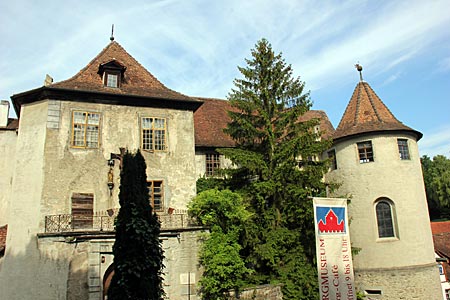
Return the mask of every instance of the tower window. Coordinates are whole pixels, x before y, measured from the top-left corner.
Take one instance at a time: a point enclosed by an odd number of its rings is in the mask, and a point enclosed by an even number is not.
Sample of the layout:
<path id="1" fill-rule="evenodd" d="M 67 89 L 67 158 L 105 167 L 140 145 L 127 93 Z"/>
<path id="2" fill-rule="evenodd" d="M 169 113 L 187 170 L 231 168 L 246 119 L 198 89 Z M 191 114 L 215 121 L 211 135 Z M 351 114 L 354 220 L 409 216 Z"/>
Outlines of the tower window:
<path id="1" fill-rule="evenodd" d="M 364 163 L 373 162 L 374 161 L 372 144 L 371 141 L 365 141 L 363 142 L 357 143 L 358 150 L 359 156 L 359 161 L 360 163 Z"/>
<path id="2" fill-rule="evenodd" d="M 397 139 L 399 154 L 401 160 L 410 160 L 409 150 L 408 147 L 408 141 L 405 139 Z"/>
<path id="3" fill-rule="evenodd" d="M 394 226 L 393 209 L 391 203 L 385 200 L 381 200 L 376 203 L 376 216 L 378 228 L 378 234 L 379 238 L 395 237 Z"/>

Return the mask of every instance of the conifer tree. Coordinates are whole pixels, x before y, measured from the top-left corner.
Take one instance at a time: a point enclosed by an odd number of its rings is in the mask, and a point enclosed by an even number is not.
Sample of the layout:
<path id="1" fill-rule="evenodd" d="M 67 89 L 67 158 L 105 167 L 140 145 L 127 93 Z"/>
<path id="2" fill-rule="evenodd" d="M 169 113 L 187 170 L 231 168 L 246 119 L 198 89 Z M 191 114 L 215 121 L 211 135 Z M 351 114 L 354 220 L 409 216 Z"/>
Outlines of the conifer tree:
<path id="1" fill-rule="evenodd" d="M 144 158 L 139 151 L 133 155 L 127 151 L 123 157 L 123 166 L 121 172 L 121 181 L 119 197 L 120 209 L 116 221 L 116 238 L 113 248 L 115 272 L 108 293 L 108 300 L 162 300 L 164 293 L 162 285 L 163 252 L 159 238 L 160 230 L 160 224 L 149 203 L 149 192 L 146 179 L 146 166 Z"/>
<path id="2" fill-rule="evenodd" d="M 261 39 L 251 52 L 252 58 L 246 60 L 247 66 L 238 68 L 244 78 L 234 80 L 235 87 L 228 96 L 229 100 L 235 111 L 229 112 L 232 121 L 225 130 L 236 142 L 236 148 L 219 150 L 238 167 L 229 171 L 233 187 L 245 195 L 254 217 L 253 221 L 245 230 L 245 235 L 242 239 L 243 251 L 248 266 L 252 266 L 255 272 L 250 280 L 254 283 L 283 282 L 284 299 L 315 299 L 317 295 L 317 279 L 314 264 L 314 228 L 311 196 L 324 195 L 325 187 L 322 179 L 328 165 L 317 158 L 330 146 L 329 142 L 320 140 L 320 132 L 315 132 L 314 127 L 319 124 L 319 120 L 304 121 L 302 117 L 312 106 L 309 93 L 304 91 L 304 83 L 298 78 L 293 77 L 291 66 L 286 64 L 281 54 L 275 54 L 267 40 Z"/>

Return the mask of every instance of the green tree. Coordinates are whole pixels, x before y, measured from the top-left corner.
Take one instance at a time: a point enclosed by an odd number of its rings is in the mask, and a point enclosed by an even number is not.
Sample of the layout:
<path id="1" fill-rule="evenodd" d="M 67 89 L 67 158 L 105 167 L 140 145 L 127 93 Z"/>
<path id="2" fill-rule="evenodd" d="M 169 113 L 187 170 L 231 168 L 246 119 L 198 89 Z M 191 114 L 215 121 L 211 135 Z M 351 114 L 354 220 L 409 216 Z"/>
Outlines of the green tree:
<path id="1" fill-rule="evenodd" d="M 421 158 L 425 186 L 430 215 L 430 219 L 450 219 L 450 159 L 442 155 L 435 156 L 432 160 L 426 155 Z"/>
<path id="2" fill-rule="evenodd" d="M 164 292 L 162 286 L 163 252 L 159 238 L 160 230 L 160 224 L 149 203 L 149 193 L 146 178 L 146 162 L 139 151 L 134 155 L 128 152 L 123 156 L 123 166 L 121 172 L 121 181 L 119 197 L 120 208 L 115 227 L 116 233 L 116 239 L 113 247 L 115 271 L 108 294 L 108 299 L 117 300 L 158 300 L 163 299 Z"/>
<path id="3" fill-rule="evenodd" d="M 246 223 L 251 216 L 244 206 L 242 197 L 238 194 L 227 190 L 220 191 L 216 190 L 207 190 L 197 195 L 189 205 L 189 214 L 197 220 L 199 224 L 210 227 L 210 234 L 206 235 L 200 251 L 200 263 L 204 268 L 204 272 L 200 282 L 200 289 L 203 299 L 211 300 L 222 299 L 227 299 L 229 290 L 238 291 L 245 283 L 245 278 L 251 271 L 246 267 L 243 258 L 239 255 L 242 248 L 239 242 L 242 233 Z"/>
<path id="4" fill-rule="evenodd" d="M 246 258 L 246 264 L 254 269 L 255 273 L 249 280 L 254 283 L 266 283 L 284 280 L 284 299 L 315 299 L 317 295 L 316 283 L 317 279 L 314 269 L 315 242 L 312 203 L 310 197 L 326 194 L 323 176 L 327 169 L 327 163 L 318 160 L 319 156 L 330 146 L 330 142 L 321 140 L 320 133 L 313 130 L 320 121 L 316 119 L 306 121 L 301 117 L 312 107 L 309 92 L 304 92 L 304 83 L 298 78 L 293 77 L 291 66 L 286 64 L 281 54 L 275 54 L 267 40 L 261 39 L 251 52 L 252 58 L 246 60 L 247 66 L 238 68 L 244 78 L 233 80 L 235 85 L 228 97 L 231 104 L 237 111 L 229 112 L 232 121 L 225 130 L 236 142 L 236 148 L 218 150 L 230 159 L 238 167 L 227 172 L 231 186 L 243 194 L 253 215 L 252 221 L 245 227 L 245 237 L 241 240 L 243 248 L 241 252 Z"/>

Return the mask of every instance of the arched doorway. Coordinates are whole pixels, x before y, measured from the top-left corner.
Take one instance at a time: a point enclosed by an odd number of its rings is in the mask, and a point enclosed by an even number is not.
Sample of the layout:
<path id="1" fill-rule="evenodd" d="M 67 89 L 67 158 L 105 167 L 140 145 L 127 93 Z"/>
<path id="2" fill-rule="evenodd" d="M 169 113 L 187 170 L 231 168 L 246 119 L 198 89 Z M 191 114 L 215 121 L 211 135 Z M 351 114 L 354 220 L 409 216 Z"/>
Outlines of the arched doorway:
<path id="1" fill-rule="evenodd" d="M 114 264 L 111 264 L 107 269 L 105 272 L 103 279 L 103 300 L 107 300 L 107 296 L 108 290 L 110 286 L 111 281 L 114 274 Z"/>

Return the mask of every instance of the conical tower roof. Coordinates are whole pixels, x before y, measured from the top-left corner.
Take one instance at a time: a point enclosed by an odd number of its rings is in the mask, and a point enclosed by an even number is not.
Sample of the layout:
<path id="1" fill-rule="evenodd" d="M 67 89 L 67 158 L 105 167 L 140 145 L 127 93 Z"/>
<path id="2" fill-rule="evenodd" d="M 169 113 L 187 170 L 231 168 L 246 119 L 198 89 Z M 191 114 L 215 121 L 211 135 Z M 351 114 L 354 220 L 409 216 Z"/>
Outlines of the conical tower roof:
<path id="1" fill-rule="evenodd" d="M 401 123 L 391 112 L 373 90 L 367 82 L 360 81 L 357 85 L 341 120 L 333 136 L 335 141 L 346 137 L 368 133 L 376 132 L 397 131 L 405 131 L 410 132 L 417 136 L 417 141 L 422 137 L 421 133 Z"/>

